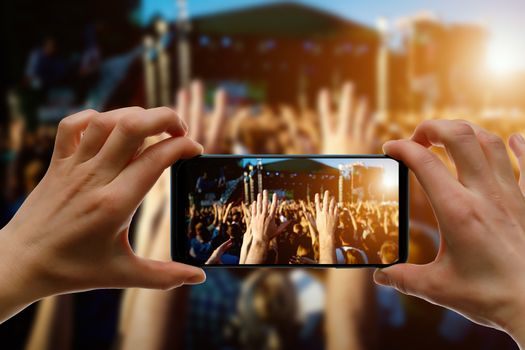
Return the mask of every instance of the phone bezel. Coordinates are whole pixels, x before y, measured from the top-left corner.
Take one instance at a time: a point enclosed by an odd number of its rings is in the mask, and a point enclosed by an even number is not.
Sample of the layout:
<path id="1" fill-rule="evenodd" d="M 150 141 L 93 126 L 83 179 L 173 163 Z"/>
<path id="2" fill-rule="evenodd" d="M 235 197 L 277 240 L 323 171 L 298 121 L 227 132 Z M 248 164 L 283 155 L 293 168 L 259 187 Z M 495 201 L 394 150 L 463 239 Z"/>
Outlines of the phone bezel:
<path id="1" fill-rule="evenodd" d="M 378 154 L 362 155 L 356 155 L 352 154 L 344 155 L 321 155 L 317 154 L 309 155 L 283 155 L 279 154 L 275 155 L 259 154 L 233 155 L 231 154 L 204 154 L 193 158 L 284 158 L 387 158 L 392 159 L 399 163 L 399 232 L 398 239 L 399 253 L 398 260 L 390 264 L 264 264 L 210 265 L 195 265 L 204 268 L 243 268 L 266 267 L 291 268 L 305 267 L 310 268 L 360 268 L 364 267 L 383 268 L 393 265 L 407 262 L 408 256 L 409 224 L 409 205 L 408 207 L 409 194 L 408 169 L 404 163 L 387 155 Z M 171 198 L 170 202 L 171 220 L 170 247 L 172 260 L 178 262 L 185 263 L 185 259 L 181 257 L 180 252 L 177 248 L 186 244 L 186 220 L 185 215 L 187 202 L 185 196 L 179 196 L 180 180 L 177 173 L 181 165 L 190 159 L 183 159 L 171 166 Z M 176 232 L 183 232 L 177 236 Z"/>

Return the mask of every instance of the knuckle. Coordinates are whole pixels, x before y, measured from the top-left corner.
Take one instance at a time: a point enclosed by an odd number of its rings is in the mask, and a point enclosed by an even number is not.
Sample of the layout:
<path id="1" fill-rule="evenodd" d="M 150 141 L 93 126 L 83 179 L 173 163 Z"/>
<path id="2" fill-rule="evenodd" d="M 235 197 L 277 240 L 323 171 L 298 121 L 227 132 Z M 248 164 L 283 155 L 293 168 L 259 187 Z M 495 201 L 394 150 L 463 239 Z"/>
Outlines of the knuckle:
<path id="1" fill-rule="evenodd" d="M 479 216 L 475 206 L 471 203 L 460 197 L 450 204 L 450 210 L 449 214 L 451 221 L 459 223 L 463 223 L 469 222 L 478 218 Z"/>
<path id="2" fill-rule="evenodd" d="M 72 129 L 74 124 L 74 119 L 70 116 L 64 118 L 59 122 L 58 126 L 58 130 L 61 131 L 68 131 Z"/>
<path id="3" fill-rule="evenodd" d="M 430 151 L 426 150 L 421 151 L 416 157 L 416 164 L 420 164 L 423 167 L 427 169 L 430 168 L 434 168 L 439 161 L 436 155 Z"/>
<path id="4" fill-rule="evenodd" d="M 109 218 L 116 218 L 116 214 L 120 212 L 118 203 L 121 203 L 121 199 L 118 193 L 114 191 L 105 190 L 99 193 L 96 200 L 101 211 Z"/>
<path id="5" fill-rule="evenodd" d="M 135 135 L 140 133 L 141 129 L 141 124 L 138 115 L 134 114 L 133 114 L 121 118 L 118 123 L 119 129 L 126 135 Z"/>
<path id="6" fill-rule="evenodd" d="M 88 109 L 83 112 L 93 115 L 95 115 L 95 116 L 100 114 L 99 112 L 93 109 Z"/>
<path id="7" fill-rule="evenodd" d="M 453 122 L 452 131 L 452 136 L 456 138 L 474 138 L 475 134 L 474 130 L 470 124 L 464 121 L 455 121 Z"/>
<path id="8" fill-rule="evenodd" d="M 172 117 L 176 115 L 175 111 L 174 110 L 170 108 L 165 106 L 160 106 L 162 107 L 158 107 L 158 111 L 163 115 L 168 115 L 166 116 Z"/>
<path id="9" fill-rule="evenodd" d="M 498 136 L 494 134 L 487 132 L 481 132 L 480 135 L 481 141 L 486 144 L 492 146 L 490 147 L 505 148 L 505 145 L 502 139 Z"/>
<path id="10" fill-rule="evenodd" d="M 101 115 L 98 115 L 94 118 L 93 118 L 90 124 L 95 128 L 99 130 L 107 131 L 111 130 L 112 127 L 110 118 L 105 117 Z"/>

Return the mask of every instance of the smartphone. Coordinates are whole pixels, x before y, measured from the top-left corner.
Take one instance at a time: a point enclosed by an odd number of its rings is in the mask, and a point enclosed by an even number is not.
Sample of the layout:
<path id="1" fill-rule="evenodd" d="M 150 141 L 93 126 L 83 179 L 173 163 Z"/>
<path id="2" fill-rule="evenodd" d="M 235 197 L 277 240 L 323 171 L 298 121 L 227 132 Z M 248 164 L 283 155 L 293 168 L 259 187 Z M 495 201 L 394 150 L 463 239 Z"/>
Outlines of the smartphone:
<path id="1" fill-rule="evenodd" d="M 383 155 L 202 155 L 197 157 L 178 161 L 171 168 L 171 252 L 173 260 L 191 265 L 212 267 L 237 266 L 272 266 L 287 267 L 298 265 L 305 267 L 383 267 L 398 263 L 406 262 L 408 253 L 408 169 L 402 162 Z M 268 216 L 268 230 L 251 229 L 252 212 L 250 207 L 265 190 L 270 207 L 272 198 L 276 198 L 273 218 Z M 315 198 L 318 193 L 321 201 L 327 192 L 336 207 L 333 230 L 318 230 Z"/>

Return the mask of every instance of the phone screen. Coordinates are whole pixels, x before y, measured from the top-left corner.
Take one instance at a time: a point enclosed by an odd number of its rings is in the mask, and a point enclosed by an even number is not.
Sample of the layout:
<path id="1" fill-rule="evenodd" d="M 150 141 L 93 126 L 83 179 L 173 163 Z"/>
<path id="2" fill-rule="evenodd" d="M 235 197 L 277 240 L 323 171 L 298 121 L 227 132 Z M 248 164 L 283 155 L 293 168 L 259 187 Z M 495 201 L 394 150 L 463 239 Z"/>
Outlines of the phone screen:
<path id="1" fill-rule="evenodd" d="M 253 155 L 247 156 L 205 155 L 177 162 L 172 168 L 172 258 L 177 261 L 199 266 L 276 266 L 306 265 L 311 267 L 332 266 L 339 267 L 384 266 L 406 261 L 408 234 L 408 183 L 407 168 L 397 160 L 382 155 L 358 156 L 283 156 Z M 265 191 L 268 199 L 257 207 L 257 197 Z M 332 204 L 332 211 L 323 211 L 324 203 Z M 261 214 L 266 202 L 266 216 Z"/>

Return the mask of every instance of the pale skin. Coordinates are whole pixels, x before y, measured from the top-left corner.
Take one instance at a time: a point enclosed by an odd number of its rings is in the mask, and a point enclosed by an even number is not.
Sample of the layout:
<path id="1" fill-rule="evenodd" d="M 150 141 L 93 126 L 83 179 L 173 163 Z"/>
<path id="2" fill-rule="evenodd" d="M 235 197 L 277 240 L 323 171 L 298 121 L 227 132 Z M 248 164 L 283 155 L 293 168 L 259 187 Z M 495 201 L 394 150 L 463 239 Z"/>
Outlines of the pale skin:
<path id="1" fill-rule="evenodd" d="M 338 209 L 334 197 L 330 195 L 329 191 L 325 191 L 322 201 L 318 193 L 315 196 L 316 218 L 316 227 L 319 233 L 320 257 L 319 264 L 336 264 L 335 243 L 335 231 L 338 221 Z"/>
<path id="2" fill-rule="evenodd" d="M 278 204 L 277 203 L 277 197 L 274 193 L 271 204 L 268 201 L 268 193 L 265 189 L 262 194 L 260 192 L 257 197 L 257 201 L 252 204 L 251 209 L 251 244 L 246 259 L 246 264 L 259 264 L 264 262 L 268 249 L 271 240 L 278 234 L 278 230 L 274 222 L 274 219 Z"/>
<path id="3" fill-rule="evenodd" d="M 402 264 L 375 271 L 375 281 L 380 284 L 391 286 L 403 293 L 416 296 L 456 311 L 475 322 L 507 332 L 523 350 L 525 346 L 525 326 L 523 319 L 525 282 L 521 276 L 525 265 L 525 187 L 523 176 L 525 169 L 525 142 L 522 136 L 515 134 L 509 140 L 510 147 L 518 160 L 521 172 L 520 182 L 516 181 L 508 154 L 504 143 L 499 137 L 465 121 L 436 120 L 424 122 L 418 126 L 410 139 L 386 142 L 384 152 L 404 162 L 415 174 L 427 195 L 439 224 L 441 242 L 438 254 L 434 261 L 425 265 Z M 429 150 L 430 146 L 444 147 L 455 165 L 457 176 L 451 173 L 441 160 Z"/>
<path id="4" fill-rule="evenodd" d="M 135 255 L 128 242 L 128 231 L 132 216 L 146 194 L 167 167 L 180 158 L 194 156 L 202 152 L 202 147 L 186 136 L 187 127 L 170 108 L 143 109 L 136 106 L 103 113 L 87 110 L 65 118 L 59 125 L 53 156 L 48 170 L 43 179 L 30 195 L 15 216 L 0 232 L 0 272 L 5 279 L 0 290 L 0 323 L 35 301 L 52 295 L 98 288 L 121 288 L 136 287 L 160 289 L 170 289 L 186 283 L 202 283 L 206 277 L 201 269 L 174 262 L 163 262 L 141 258 Z M 166 131 L 170 136 L 164 140 L 144 149 L 142 145 L 146 137 L 159 134 Z"/>
<path id="5" fill-rule="evenodd" d="M 324 89 L 319 92 L 317 104 L 319 122 L 321 129 L 321 154 L 365 154 L 374 153 L 374 137 L 375 129 L 374 124 L 367 111 L 366 101 L 355 97 L 354 86 L 351 82 L 346 82 L 340 91 L 339 102 L 336 108 L 332 108 L 332 99 L 328 90 Z M 327 348 L 331 350 L 348 349 L 359 349 L 363 347 L 362 335 L 359 330 L 362 323 L 362 319 L 368 307 L 364 296 L 370 292 L 368 280 L 369 274 L 367 270 L 357 270 L 331 269 L 327 271 L 326 280 L 327 289 L 326 294 L 327 310 L 325 328 L 327 336 Z M 335 252 L 328 255 L 335 260 Z M 347 297 L 351 295 L 351 300 Z"/>

